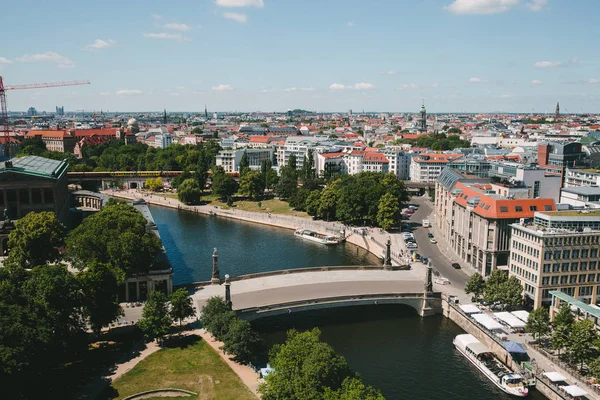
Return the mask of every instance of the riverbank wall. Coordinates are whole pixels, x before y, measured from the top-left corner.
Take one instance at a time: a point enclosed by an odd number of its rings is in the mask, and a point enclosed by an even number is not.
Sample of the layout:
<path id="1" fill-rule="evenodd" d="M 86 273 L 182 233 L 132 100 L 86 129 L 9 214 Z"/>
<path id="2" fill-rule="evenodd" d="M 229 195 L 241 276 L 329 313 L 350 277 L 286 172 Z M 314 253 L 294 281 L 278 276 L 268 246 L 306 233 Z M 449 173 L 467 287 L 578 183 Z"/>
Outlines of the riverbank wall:
<path id="1" fill-rule="evenodd" d="M 130 201 L 141 198 L 149 204 L 193 213 L 227 218 L 245 222 L 292 230 L 302 228 L 329 233 L 338 236 L 343 236 L 347 242 L 367 251 L 380 259 L 384 258 L 385 246 L 368 233 L 364 235 L 358 233 L 342 224 L 335 222 L 318 221 L 292 216 L 244 211 L 240 211 L 233 209 L 226 210 L 215 206 L 204 205 L 198 206 L 191 206 L 183 204 L 177 200 L 163 196 L 153 195 L 145 195 L 136 192 L 107 190 L 100 193 L 119 199 Z M 398 253 L 392 251 L 392 260 L 399 265 L 403 264 Z"/>

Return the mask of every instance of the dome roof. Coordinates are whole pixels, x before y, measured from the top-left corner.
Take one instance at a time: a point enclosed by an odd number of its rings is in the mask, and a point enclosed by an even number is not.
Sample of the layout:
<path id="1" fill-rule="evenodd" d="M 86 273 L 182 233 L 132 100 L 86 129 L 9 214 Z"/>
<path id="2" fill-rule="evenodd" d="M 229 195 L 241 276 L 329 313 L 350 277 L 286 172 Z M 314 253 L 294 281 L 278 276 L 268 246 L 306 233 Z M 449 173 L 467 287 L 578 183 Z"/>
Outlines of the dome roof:
<path id="1" fill-rule="evenodd" d="M 137 125 L 138 123 L 138 122 L 135 118 L 131 118 L 128 122 L 127 125 L 130 126 Z"/>

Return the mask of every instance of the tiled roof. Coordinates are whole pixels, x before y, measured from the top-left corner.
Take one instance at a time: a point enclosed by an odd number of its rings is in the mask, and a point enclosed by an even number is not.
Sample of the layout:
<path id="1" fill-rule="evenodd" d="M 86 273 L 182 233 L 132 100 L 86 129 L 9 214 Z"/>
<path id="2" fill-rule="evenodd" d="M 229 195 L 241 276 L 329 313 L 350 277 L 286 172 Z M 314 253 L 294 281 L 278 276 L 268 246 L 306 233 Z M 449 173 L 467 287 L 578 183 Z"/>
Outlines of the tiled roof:
<path id="1" fill-rule="evenodd" d="M 372 152 L 365 152 L 363 159 L 363 161 L 372 162 L 390 163 L 389 162 L 389 161 L 384 154 L 380 153 Z"/>
<path id="2" fill-rule="evenodd" d="M 26 137 L 33 137 L 40 136 L 43 138 L 58 138 L 71 137 L 67 132 L 66 130 L 31 130 L 27 133 Z"/>
<path id="3" fill-rule="evenodd" d="M 272 139 L 273 138 L 269 136 L 253 135 L 251 136 L 250 137 L 250 143 L 268 143 L 270 139 Z"/>
<path id="4" fill-rule="evenodd" d="M 341 152 L 329 153 L 324 153 L 320 154 L 320 156 L 326 159 L 335 158 L 342 156 L 342 152 L 340 151 Z"/>

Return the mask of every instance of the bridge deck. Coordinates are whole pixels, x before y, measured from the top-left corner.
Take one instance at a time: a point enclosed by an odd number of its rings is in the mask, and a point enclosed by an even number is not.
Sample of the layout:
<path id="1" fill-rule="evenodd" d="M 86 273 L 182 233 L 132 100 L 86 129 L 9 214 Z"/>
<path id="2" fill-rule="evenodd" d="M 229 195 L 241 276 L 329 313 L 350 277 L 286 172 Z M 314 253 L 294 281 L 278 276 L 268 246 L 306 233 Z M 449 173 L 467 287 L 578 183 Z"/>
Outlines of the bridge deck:
<path id="1" fill-rule="evenodd" d="M 401 271 L 367 270 L 346 271 L 321 271 L 263 277 L 232 282 L 231 289 L 233 308 L 235 310 L 267 306 L 298 301 L 313 300 L 330 297 L 398 293 L 413 293 L 423 291 L 424 281 L 424 271 Z M 220 296 L 224 297 L 225 289 L 223 285 L 211 285 L 197 288 L 192 297 L 199 310 L 211 296 Z"/>

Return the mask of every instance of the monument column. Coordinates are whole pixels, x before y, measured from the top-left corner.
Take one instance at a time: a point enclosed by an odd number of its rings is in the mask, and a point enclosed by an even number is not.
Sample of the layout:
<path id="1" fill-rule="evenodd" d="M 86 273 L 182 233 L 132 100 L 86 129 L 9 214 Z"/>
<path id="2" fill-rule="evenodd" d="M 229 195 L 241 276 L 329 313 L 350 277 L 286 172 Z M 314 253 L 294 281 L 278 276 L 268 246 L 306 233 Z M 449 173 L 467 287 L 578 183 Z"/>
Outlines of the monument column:
<path id="1" fill-rule="evenodd" d="M 218 263 L 218 253 L 216 248 L 214 248 L 213 255 L 212 254 L 213 260 L 213 265 L 211 283 L 214 284 L 221 284 L 220 273 L 219 274 Z"/>
<path id="2" fill-rule="evenodd" d="M 391 240 L 389 237 L 388 240 L 386 244 L 386 252 L 384 260 L 384 269 L 389 270 L 393 269 L 392 268 L 391 253 Z"/>

